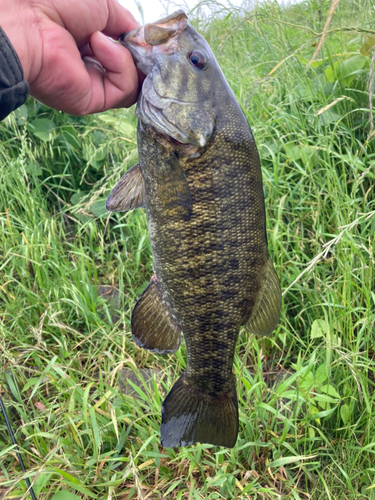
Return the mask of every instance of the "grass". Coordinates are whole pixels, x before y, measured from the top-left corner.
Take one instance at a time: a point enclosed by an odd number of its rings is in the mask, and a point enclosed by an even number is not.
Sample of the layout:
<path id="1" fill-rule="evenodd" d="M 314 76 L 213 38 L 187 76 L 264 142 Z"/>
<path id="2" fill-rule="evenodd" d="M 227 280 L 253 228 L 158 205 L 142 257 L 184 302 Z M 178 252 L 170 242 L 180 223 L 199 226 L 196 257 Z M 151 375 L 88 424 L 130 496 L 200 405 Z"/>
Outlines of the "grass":
<path id="1" fill-rule="evenodd" d="M 82 119 L 52 111 L 32 100 L 0 124 L 0 351 L 0 393 L 8 409 L 30 480 L 39 499 L 63 500 L 90 499 L 341 499 L 375 499 L 374 333 L 375 329 L 375 140 L 370 136 L 368 79 L 371 55 L 359 56 L 365 34 L 374 34 L 375 11 L 370 0 L 340 0 L 316 62 L 308 66 L 327 20 L 330 3 L 324 0 L 309 0 L 293 7 L 281 8 L 275 3 L 262 3 L 244 16 L 234 11 L 193 21 L 210 43 L 252 127 L 262 160 L 269 246 L 284 292 L 281 321 L 273 336 L 264 340 L 241 332 L 234 367 L 238 383 L 241 431 L 234 450 L 200 444 L 182 449 L 162 449 L 159 443 L 160 406 L 163 398 L 185 365 L 186 353 L 184 345 L 175 356 L 159 356 L 137 349 L 130 335 L 130 314 L 136 300 L 152 274 L 152 261 L 144 211 L 106 216 L 103 200 L 123 172 L 137 161 L 134 110 L 119 110 Z M 3 421 L 0 416 L 0 498 L 28 498 L 22 473 Z M 132 380 L 123 393 L 119 385 L 124 376 Z"/>

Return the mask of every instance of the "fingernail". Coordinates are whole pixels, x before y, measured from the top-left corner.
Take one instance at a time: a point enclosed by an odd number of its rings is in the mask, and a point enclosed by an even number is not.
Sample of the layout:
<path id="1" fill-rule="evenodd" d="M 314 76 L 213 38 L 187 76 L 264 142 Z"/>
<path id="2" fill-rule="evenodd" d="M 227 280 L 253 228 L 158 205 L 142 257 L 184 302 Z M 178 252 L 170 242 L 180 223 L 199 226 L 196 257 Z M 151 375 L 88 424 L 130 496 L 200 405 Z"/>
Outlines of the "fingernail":
<path id="1" fill-rule="evenodd" d="M 114 41 L 111 37 L 106 36 L 104 33 L 103 33 L 98 31 L 99 35 L 107 41 L 115 42 Z"/>

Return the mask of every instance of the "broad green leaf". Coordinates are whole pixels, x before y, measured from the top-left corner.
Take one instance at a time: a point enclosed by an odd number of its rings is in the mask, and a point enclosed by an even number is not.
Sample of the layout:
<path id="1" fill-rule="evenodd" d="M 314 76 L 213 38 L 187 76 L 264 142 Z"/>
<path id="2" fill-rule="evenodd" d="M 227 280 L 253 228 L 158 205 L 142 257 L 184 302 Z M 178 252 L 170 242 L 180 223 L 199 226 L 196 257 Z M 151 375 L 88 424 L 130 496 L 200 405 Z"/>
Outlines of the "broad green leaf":
<path id="1" fill-rule="evenodd" d="M 52 500 L 80 500 L 80 497 L 68 491 L 64 491 L 64 490 L 55 494 L 51 499 Z"/>
<path id="2" fill-rule="evenodd" d="M 105 161 L 108 151 L 108 144 L 105 144 L 101 146 L 94 150 L 93 151 L 92 147 L 84 150 L 84 156 L 85 158 L 92 167 L 96 170 L 98 170 L 104 165 Z"/>
<path id="3" fill-rule="evenodd" d="M 286 337 L 287 339 L 286 333 L 282 333 L 278 334 L 278 337 L 279 339 L 282 343 L 284 346 L 286 343 Z"/>
<path id="4" fill-rule="evenodd" d="M 29 165 L 30 170 L 34 175 L 38 176 L 42 175 L 43 171 L 39 164 L 36 162 L 34 162 Z"/>
<path id="5" fill-rule="evenodd" d="M 124 120 L 122 120 L 118 127 L 119 132 L 126 137 L 134 137 L 136 133 L 136 129 L 135 129 L 134 125 Z"/>
<path id="6" fill-rule="evenodd" d="M 314 68 L 318 67 L 323 63 L 323 59 L 316 59 L 318 60 L 314 60 L 311 64 L 311 67 Z M 300 56 L 298 58 L 302 64 L 309 65 L 310 67 L 310 58 L 307 58 Z"/>
<path id="7" fill-rule="evenodd" d="M 301 395 L 294 390 L 287 390 L 281 393 L 283 399 L 286 399 L 295 400 L 300 397 L 301 399 Z"/>
<path id="8" fill-rule="evenodd" d="M 134 136 L 136 132 L 134 125 L 126 120 L 126 119 L 115 116 L 113 116 L 106 114 L 101 114 L 97 117 L 102 121 L 113 126 L 115 130 L 122 134 L 126 137 Z"/>
<path id="9" fill-rule="evenodd" d="M 365 57 L 370 55 L 372 51 L 375 46 L 375 35 L 366 35 L 364 38 L 364 42 L 360 50 L 360 53 Z"/>
<path id="10" fill-rule="evenodd" d="M 314 401 L 319 403 L 319 406 L 325 409 L 327 408 L 327 404 L 330 403 L 335 404 L 337 403 L 337 399 L 330 396 L 326 394 L 316 394 L 313 399 Z"/>
<path id="11" fill-rule="evenodd" d="M 312 62 L 311 66 L 312 68 L 316 68 L 320 66 L 321 64 L 322 66 L 323 60 L 316 60 Z"/>
<path id="12" fill-rule="evenodd" d="M 39 105 L 39 101 L 37 101 L 33 99 L 28 99 L 24 105 L 27 109 L 27 115 L 28 119 L 35 116 L 38 110 Z"/>
<path id="13" fill-rule="evenodd" d="M 106 201 L 106 198 L 105 198 L 97 200 L 91 207 L 91 210 L 93 214 L 97 217 L 103 218 L 107 218 L 109 214 L 109 213 L 106 209 L 105 205 Z"/>
<path id="14" fill-rule="evenodd" d="M 318 420 L 321 418 L 323 418 L 329 416 L 336 411 L 336 407 L 330 409 L 318 412 L 319 413 L 312 413 L 310 417 L 308 418 L 311 420 Z"/>
<path id="15" fill-rule="evenodd" d="M 301 144 L 296 144 L 290 143 L 284 145 L 286 152 L 287 156 L 293 161 L 301 160 L 303 164 L 308 165 L 313 161 L 316 156 L 317 152 L 309 146 Z"/>
<path id="16" fill-rule="evenodd" d="M 28 124 L 28 128 L 32 134 L 39 138 L 45 142 L 53 140 L 55 136 L 55 131 L 56 127 L 54 122 L 51 120 L 43 118 L 39 118 Z"/>
<path id="17" fill-rule="evenodd" d="M 83 224 L 84 224 L 89 221 L 92 220 L 92 217 L 88 215 L 79 212 L 79 211 L 74 214 L 74 216 Z"/>
<path id="18" fill-rule="evenodd" d="M 151 282 L 147 281 L 144 281 L 136 290 L 136 296 L 141 295 L 145 289 L 149 284 Z"/>
<path id="19" fill-rule="evenodd" d="M 108 144 L 106 144 L 98 148 L 94 154 L 94 158 L 96 162 L 100 162 L 100 161 L 104 160 L 108 152 Z"/>
<path id="20" fill-rule="evenodd" d="M 327 394 L 335 398 L 339 398 L 340 400 L 341 396 L 340 395 L 332 385 L 328 384 L 326 385 L 325 385 L 320 388 L 320 392 Z"/>
<path id="21" fill-rule="evenodd" d="M 71 203 L 74 205 L 79 204 L 82 198 L 84 198 L 87 194 L 87 192 L 77 191 L 76 193 L 72 195 L 71 199 Z"/>
<path id="22" fill-rule="evenodd" d="M 119 119 L 111 115 L 103 113 L 104 114 L 100 114 L 96 117 L 102 121 L 109 124 L 117 124 L 118 120 Z"/>
<path id="23" fill-rule="evenodd" d="M 319 115 L 319 121 L 321 125 L 328 125 L 331 123 L 337 123 L 339 119 L 343 118 L 337 113 L 331 109 L 329 109 L 323 113 Z"/>
<path id="24" fill-rule="evenodd" d="M 329 332 L 329 324 L 323 319 L 318 319 L 313 322 L 310 335 L 312 339 L 323 337 L 326 337 Z"/>
<path id="25" fill-rule="evenodd" d="M 345 404 L 343 404 L 340 409 L 340 411 L 341 417 L 345 425 L 349 420 L 351 414 L 349 405 Z"/>
<path id="26" fill-rule="evenodd" d="M 70 125 L 69 126 L 65 126 L 61 128 L 59 135 L 59 141 L 68 143 L 73 149 L 80 149 L 81 145 L 79 140 L 78 135 L 74 127 Z"/>
<path id="27" fill-rule="evenodd" d="M 341 83 L 346 86 L 349 86 L 356 77 L 365 64 L 367 58 L 360 54 L 356 54 L 356 55 L 340 61 L 336 61 L 332 66 L 327 67 L 324 73 L 324 77 L 326 82 L 334 82 L 338 80 Z"/>
<path id="28" fill-rule="evenodd" d="M 28 381 L 24 386 L 23 385 L 22 392 L 26 392 L 29 388 L 33 386 L 38 382 L 39 382 L 40 377 L 30 377 Z"/>
<path id="29" fill-rule="evenodd" d="M 295 161 L 301 159 L 301 150 L 300 146 L 293 144 L 285 144 L 285 150 L 288 157 L 293 161 Z"/>
<path id="30" fill-rule="evenodd" d="M 28 109 L 26 105 L 25 104 L 15 110 L 14 114 L 18 125 L 25 125 L 28 117 Z"/>
<path id="31" fill-rule="evenodd" d="M 28 108 L 26 104 L 21 105 L 18 109 L 22 115 L 25 120 L 27 120 L 29 115 Z"/>
<path id="32" fill-rule="evenodd" d="M 227 477 L 225 476 L 221 476 L 219 475 L 211 481 L 209 485 L 211 487 L 215 487 L 221 486 L 227 481 Z"/>
<path id="33" fill-rule="evenodd" d="M 326 82 L 333 82 L 336 80 L 337 80 L 336 72 L 336 68 L 337 68 L 338 63 L 337 61 L 332 65 L 334 66 L 328 66 L 325 71 L 324 73 L 324 77 Z"/>
<path id="34" fill-rule="evenodd" d="M 261 154 L 261 156 L 264 158 L 275 156 L 273 155 L 277 153 L 277 145 L 273 142 L 266 142 L 262 144 L 261 143 L 259 147 Z"/>
<path id="35" fill-rule="evenodd" d="M 357 54 L 339 63 L 336 69 L 337 78 L 344 86 L 349 86 L 356 77 L 365 64 L 367 59 L 361 54 Z"/>
<path id="36" fill-rule="evenodd" d="M 322 384 L 327 378 L 328 377 L 326 363 L 324 363 L 318 367 L 314 375 L 315 380 L 318 384 Z"/>

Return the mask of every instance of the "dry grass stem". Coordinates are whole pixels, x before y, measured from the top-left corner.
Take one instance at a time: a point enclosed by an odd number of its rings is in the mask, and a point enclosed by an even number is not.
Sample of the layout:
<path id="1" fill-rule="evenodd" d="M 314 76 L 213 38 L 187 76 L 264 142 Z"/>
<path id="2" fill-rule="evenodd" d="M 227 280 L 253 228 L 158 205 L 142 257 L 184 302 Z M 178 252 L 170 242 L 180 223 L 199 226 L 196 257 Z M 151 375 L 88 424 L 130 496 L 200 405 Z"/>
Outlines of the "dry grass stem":
<path id="1" fill-rule="evenodd" d="M 325 39 L 327 31 L 336 8 L 340 1 L 341 0 L 332 0 L 332 4 L 330 10 L 326 23 L 324 27 L 322 35 L 314 54 L 309 63 L 311 65 L 312 63 L 316 58 L 320 51 Z"/>

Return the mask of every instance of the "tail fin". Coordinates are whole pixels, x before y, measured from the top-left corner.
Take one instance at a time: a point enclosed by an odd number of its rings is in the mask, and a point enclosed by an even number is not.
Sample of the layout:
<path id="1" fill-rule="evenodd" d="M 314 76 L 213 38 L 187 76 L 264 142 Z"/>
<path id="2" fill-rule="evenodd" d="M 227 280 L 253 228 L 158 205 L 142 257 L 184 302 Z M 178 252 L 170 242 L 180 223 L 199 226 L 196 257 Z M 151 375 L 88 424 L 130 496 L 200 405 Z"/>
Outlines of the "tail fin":
<path id="1" fill-rule="evenodd" d="M 235 381 L 233 377 L 232 386 L 227 394 L 221 394 L 217 396 L 213 396 L 199 389 L 190 383 L 186 375 L 182 374 L 166 397 L 162 407 L 161 443 L 164 447 L 187 446 L 196 442 L 207 443 L 220 446 L 233 447 L 236 443 L 238 431 L 238 408 Z"/>

